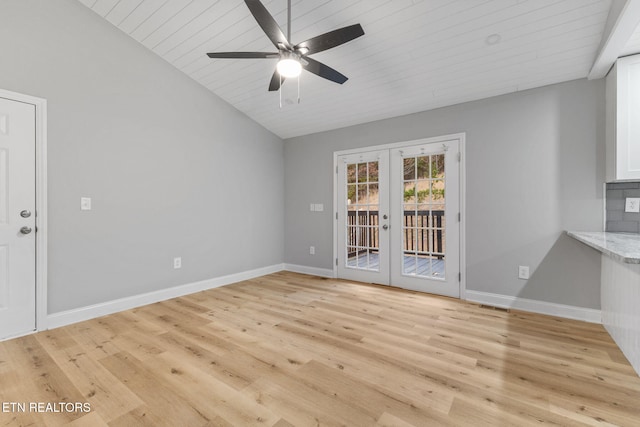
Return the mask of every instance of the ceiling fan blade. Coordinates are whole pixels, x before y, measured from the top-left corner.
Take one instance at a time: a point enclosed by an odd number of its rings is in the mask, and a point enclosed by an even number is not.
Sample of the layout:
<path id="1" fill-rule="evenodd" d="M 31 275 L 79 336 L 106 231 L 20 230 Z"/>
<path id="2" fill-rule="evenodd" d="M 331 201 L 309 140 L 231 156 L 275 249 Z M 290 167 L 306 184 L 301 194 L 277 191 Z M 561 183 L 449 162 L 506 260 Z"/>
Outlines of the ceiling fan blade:
<path id="1" fill-rule="evenodd" d="M 275 20 L 259 0 L 244 0 L 247 6 L 258 23 L 268 37 L 276 47 L 280 48 L 280 44 L 285 46 L 287 48 L 291 48 L 291 45 Z"/>
<path id="2" fill-rule="evenodd" d="M 281 83 L 283 83 L 285 79 L 285 77 L 281 77 L 277 70 L 276 69 L 271 79 L 269 87 L 269 91 L 276 91 L 280 89 Z"/>
<path id="3" fill-rule="evenodd" d="M 339 72 L 332 68 L 309 57 L 305 57 L 304 59 L 307 63 L 301 65 L 304 69 L 312 73 L 336 83 L 342 84 L 348 80 L 348 78 Z"/>
<path id="4" fill-rule="evenodd" d="M 316 53 L 327 50 L 345 43 L 364 35 L 364 30 L 360 24 L 357 24 L 345 27 L 317 36 L 300 43 L 294 47 L 297 50 L 305 49 L 308 50 L 302 54 L 306 55 Z"/>
<path id="5" fill-rule="evenodd" d="M 219 53 L 206 53 L 211 58 L 228 58 L 232 59 L 255 58 L 279 58 L 279 53 L 259 52 L 221 52 Z"/>

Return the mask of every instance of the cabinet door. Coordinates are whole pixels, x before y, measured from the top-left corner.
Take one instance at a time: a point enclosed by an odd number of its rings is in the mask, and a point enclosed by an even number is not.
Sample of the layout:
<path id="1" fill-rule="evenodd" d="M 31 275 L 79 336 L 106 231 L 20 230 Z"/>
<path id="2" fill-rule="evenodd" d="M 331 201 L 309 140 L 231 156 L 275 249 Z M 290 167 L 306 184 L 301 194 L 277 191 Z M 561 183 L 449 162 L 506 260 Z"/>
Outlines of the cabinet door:
<path id="1" fill-rule="evenodd" d="M 619 59 L 617 65 L 617 103 L 616 138 L 616 178 L 620 180 L 640 179 L 640 58 L 640 54 Z"/>

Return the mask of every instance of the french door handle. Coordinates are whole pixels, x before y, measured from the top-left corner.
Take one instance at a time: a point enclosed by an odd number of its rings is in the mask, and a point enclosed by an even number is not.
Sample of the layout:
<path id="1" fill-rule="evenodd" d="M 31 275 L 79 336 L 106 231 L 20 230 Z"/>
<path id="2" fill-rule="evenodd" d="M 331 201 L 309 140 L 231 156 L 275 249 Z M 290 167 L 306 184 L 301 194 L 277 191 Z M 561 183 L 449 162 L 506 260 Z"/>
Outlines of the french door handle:
<path id="1" fill-rule="evenodd" d="M 26 235 L 31 233 L 32 232 L 32 228 L 25 226 L 20 229 L 20 231 L 21 233 Z"/>
<path id="2" fill-rule="evenodd" d="M 386 224 L 385 224 L 381 227 L 385 230 L 386 230 L 390 227 Z"/>

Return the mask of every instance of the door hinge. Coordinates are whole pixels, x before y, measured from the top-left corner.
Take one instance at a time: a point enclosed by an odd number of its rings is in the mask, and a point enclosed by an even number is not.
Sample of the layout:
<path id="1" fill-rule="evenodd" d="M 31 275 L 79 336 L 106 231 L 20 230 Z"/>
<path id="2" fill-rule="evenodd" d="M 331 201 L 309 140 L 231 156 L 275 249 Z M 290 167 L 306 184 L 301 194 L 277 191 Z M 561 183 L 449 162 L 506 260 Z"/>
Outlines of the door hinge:
<path id="1" fill-rule="evenodd" d="M 457 159 L 459 163 L 461 160 L 461 154 L 459 151 L 457 154 Z"/>
<path id="2" fill-rule="evenodd" d="M 461 272 L 459 272 L 458 277 L 458 281 L 461 282 Z"/>
<path id="3" fill-rule="evenodd" d="M 336 164 L 336 168 L 335 171 L 337 175 L 338 173 L 338 167 Z"/>
<path id="4" fill-rule="evenodd" d="M 338 258 L 336 258 L 335 262 L 336 260 L 336 266 L 338 266 Z"/>
<path id="5" fill-rule="evenodd" d="M 338 218 L 338 212 L 336 212 L 335 217 L 336 221 Z"/>
<path id="6" fill-rule="evenodd" d="M 459 211 L 458 216 L 458 222 L 461 222 L 461 214 Z"/>

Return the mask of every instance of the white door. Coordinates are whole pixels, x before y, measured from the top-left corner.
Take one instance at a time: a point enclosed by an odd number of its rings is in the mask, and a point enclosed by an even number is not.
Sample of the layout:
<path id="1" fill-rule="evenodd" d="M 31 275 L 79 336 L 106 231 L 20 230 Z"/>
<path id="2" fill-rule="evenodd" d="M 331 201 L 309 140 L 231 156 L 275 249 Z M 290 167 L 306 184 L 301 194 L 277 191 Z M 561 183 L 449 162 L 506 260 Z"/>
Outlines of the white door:
<path id="1" fill-rule="evenodd" d="M 0 98 L 0 339 L 21 334 L 35 330 L 35 207 L 35 105 Z"/>
<path id="2" fill-rule="evenodd" d="M 408 289 L 455 297 L 460 297 L 459 275 L 460 271 L 459 172 L 458 152 L 460 143 L 456 140 L 390 150 L 390 154 L 393 172 L 391 178 L 392 196 L 392 215 L 393 221 L 391 242 L 393 246 L 391 250 L 391 284 Z"/>
<path id="3" fill-rule="evenodd" d="M 460 297 L 460 201 L 459 140 L 451 140 L 338 156 L 337 174 L 337 271 L 340 278 L 388 285 L 437 294 L 456 297 Z"/>
<path id="4" fill-rule="evenodd" d="M 337 195 L 338 201 L 338 212 L 337 216 L 338 226 L 337 236 L 338 242 L 338 277 L 346 279 L 379 284 L 389 284 L 389 235 L 387 218 L 389 214 L 389 193 L 388 189 L 389 179 L 389 150 L 382 150 L 343 156 L 339 156 L 337 165 L 338 181 Z"/>

